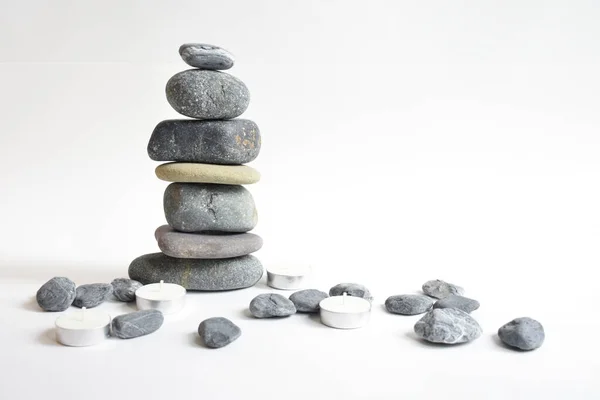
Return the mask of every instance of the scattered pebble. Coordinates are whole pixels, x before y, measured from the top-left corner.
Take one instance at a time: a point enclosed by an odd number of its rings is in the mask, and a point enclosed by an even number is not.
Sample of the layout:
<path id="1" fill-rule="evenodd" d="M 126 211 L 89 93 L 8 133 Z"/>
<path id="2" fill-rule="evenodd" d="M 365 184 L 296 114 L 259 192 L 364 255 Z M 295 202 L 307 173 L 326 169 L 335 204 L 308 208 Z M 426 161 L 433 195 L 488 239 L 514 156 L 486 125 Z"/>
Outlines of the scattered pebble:
<path id="1" fill-rule="evenodd" d="M 46 311 L 58 312 L 66 310 L 74 301 L 76 294 L 76 283 L 65 277 L 54 277 L 40 287 L 36 295 L 36 299 L 39 306 Z"/>
<path id="2" fill-rule="evenodd" d="M 369 291 L 364 285 L 353 283 L 340 283 L 330 289 L 329 294 L 331 296 L 341 296 L 345 291 L 349 297 L 350 296 L 360 297 L 373 302 L 373 297 Z"/>
<path id="3" fill-rule="evenodd" d="M 427 295 L 438 299 L 442 299 L 451 295 L 458 295 L 462 296 L 464 293 L 464 289 L 460 287 L 453 284 L 448 283 L 442 280 L 430 280 L 423 284 L 422 288 L 423 292 Z"/>
<path id="4" fill-rule="evenodd" d="M 226 50 L 214 45 L 204 44 L 188 43 L 180 46 L 179 53 L 183 60 L 190 66 L 202 69 L 215 70 L 226 70 L 231 68 L 234 64 L 234 58 L 232 54 Z"/>
<path id="5" fill-rule="evenodd" d="M 249 308 L 252 315 L 257 318 L 284 317 L 297 313 L 293 302 L 279 294 L 269 293 L 271 294 L 261 294 L 255 297 L 250 303 Z"/>
<path id="6" fill-rule="evenodd" d="M 482 329 L 475 319 L 463 311 L 452 308 L 444 308 L 442 309 L 434 309 L 430 311 L 417 322 L 414 327 L 415 333 L 420 337 L 430 342 L 449 344 L 457 344 L 471 341 L 482 335 Z"/>
<path id="7" fill-rule="evenodd" d="M 82 307 L 91 308 L 98 306 L 108 299 L 113 292 L 113 287 L 111 284 L 99 283 L 89 284 L 81 285 L 76 288 L 76 295 L 72 304 L 77 307 L 82 308 Z"/>
<path id="8" fill-rule="evenodd" d="M 219 317 L 212 317 L 201 322 L 198 328 L 198 333 L 205 345 L 211 348 L 221 348 L 233 342 L 241 336 L 241 329 L 227 318 Z"/>
<path id="9" fill-rule="evenodd" d="M 160 328 L 164 321 L 164 317 L 161 311 L 153 309 L 145 310 L 133 312 L 115 317 L 112 321 L 112 335 L 124 339 L 130 339 L 146 335 L 154 332 Z"/>
<path id="10" fill-rule="evenodd" d="M 532 350 L 538 348 L 543 344 L 545 337 L 545 333 L 542 325 L 537 321 L 528 317 L 521 317 L 513 320 L 499 328 L 498 335 L 502 342 L 511 347 L 523 350 Z"/>
<path id="11" fill-rule="evenodd" d="M 320 310 L 319 303 L 325 298 L 329 297 L 327 293 L 314 289 L 304 289 L 306 290 L 301 290 L 292 294 L 289 299 L 294 305 L 297 311 L 297 312 L 308 313 L 316 313 Z"/>
<path id="12" fill-rule="evenodd" d="M 405 295 L 400 295 L 390 296 L 385 302 L 386 309 L 391 313 L 405 315 L 416 315 L 430 311 L 435 301 L 430 297 L 424 295 L 412 294 L 407 294 Z"/>
<path id="13" fill-rule="evenodd" d="M 143 286 L 140 282 L 131 279 L 123 278 L 117 278 L 112 281 L 111 284 L 113 288 L 113 293 L 116 298 L 120 301 L 125 302 L 130 302 L 135 301 L 135 291 Z"/>
<path id="14" fill-rule="evenodd" d="M 480 303 L 476 300 L 461 296 L 455 295 L 451 295 L 435 302 L 432 308 L 453 308 L 461 310 L 467 313 L 471 313 L 471 312 L 476 310 L 480 307 Z"/>

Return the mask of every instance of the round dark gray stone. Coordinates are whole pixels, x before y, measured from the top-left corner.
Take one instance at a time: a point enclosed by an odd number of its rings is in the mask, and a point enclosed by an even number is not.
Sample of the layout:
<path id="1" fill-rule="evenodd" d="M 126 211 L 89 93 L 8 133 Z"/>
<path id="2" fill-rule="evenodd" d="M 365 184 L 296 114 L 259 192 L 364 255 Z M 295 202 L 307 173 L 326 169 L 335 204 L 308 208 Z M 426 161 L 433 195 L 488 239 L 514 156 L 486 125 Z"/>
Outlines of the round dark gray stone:
<path id="1" fill-rule="evenodd" d="M 468 342 L 480 337 L 482 333 L 482 329 L 475 319 L 468 314 L 460 310 L 452 308 L 445 308 L 441 309 L 434 309 L 430 311 L 417 322 L 414 327 L 415 333 L 420 337 L 430 342 L 436 343 L 453 344 Z"/>
<path id="2" fill-rule="evenodd" d="M 152 309 L 150 310 L 143 310 L 122 315 L 116 317 L 112 320 L 111 335 L 123 339 L 130 339 L 146 335 L 154 332 L 160 328 L 164 321 L 164 317 L 161 311 Z"/>
<path id="3" fill-rule="evenodd" d="M 469 313 L 476 310 L 480 307 L 480 303 L 476 300 L 461 296 L 455 295 L 451 295 L 435 302 L 432 308 L 455 308 L 463 311 Z"/>
<path id="4" fill-rule="evenodd" d="M 433 307 L 434 300 L 429 297 L 424 295 L 407 294 L 405 295 L 400 295 L 390 296 L 385 302 L 386 309 L 391 313 L 405 315 L 415 315 L 422 314 L 429 311 Z"/>
<path id="5" fill-rule="evenodd" d="M 232 322 L 226 318 L 220 317 L 212 317 L 201 322 L 198 328 L 198 333 L 203 342 L 207 347 L 214 348 L 221 348 L 231 343 L 240 337 L 242 332 L 240 328 Z"/>
<path id="6" fill-rule="evenodd" d="M 113 294 L 113 287 L 111 284 L 101 283 L 97 283 L 93 284 L 89 284 L 81 285 L 76 288 L 76 296 L 73 302 L 73 305 L 80 308 L 84 307 L 91 308 L 98 306 L 108 299 Z"/>
<path id="7" fill-rule="evenodd" d="M 231 68 L 234 64 L 234 58 L 232 54 L 226 50 L 214 45 L 194 43 L 188 43 L 180 46 L 179 53 L 183 60 L 190 66 L 202 69 L 215 70 L 226 70 Z"/>
<path id="8" fill-rule="evenodd" d="M 257 318 L 286 317 L 296 313 L 296 309 L 293 302 L 281 295 L 272 293 L 258 295 L 254 298 L 249 305 L 249 309 L 252 315 Z"/>
<path id="9" fill-rule="evenodd" d="M 464 293 L 464 289 L 456 285 L 446 282 L 442 280 L 430 280 L 423 284 L 422 288 L 423 292 L 427 295 L 438 299 L 442 299 L 451 295 L 458 295 L 462 296 Z"/>
<path id="10" fill-rule="evenodd" d="M 528 317 L 524 317 L 520 318 L 517 318 L 502 326 L 498 331 L 498 335 L 502 342 L 511 347 L 523 350 L 533 350 L 540 347 L 543 343 L 545 338 L 545 333 L 542 325 L 537 321 Z"/>
<path id="11" fill-rule="evenodd" d="M 66 310 L 74 301 L 76 294 L 76 283 L 65 277 L 54 277 L 40 287 L 36 294 L 36 299 L 39 306 L 46 311 L 58 312 Z"/>
<path id="12" fill-rule="evenodd" d="M 169 103 L 178 113 L 195 119 L 231 119 L 239 116 L 247 109 L 250 99 L 250 94 L 245 84 L 236 77 L 223 72 L 207 70 L 192 69 L 175 74 L 166 84 L 166 96 Z"/>
<path id="13" fill-rule="evenodd" d="M 353 283 L 340 283 L 330 289 L 329 294 L 331 296 L 341 296 L 345 292 L 350 296 L 360 297 L 370 301 L 372 301 L 373 297 L 368 289 L 364 285 Z"/>
<path id="14" fill-rule="evenodd" d="M 139 282 L 131 279 L 123 278 L 117 278 L 112 281 L 111 284 L 113 288 L 113 293 L 116 298 L 120 301 L 126 302 L 130 302 L 135 301 L 136 297 L 135 294 L 136 290 L 144 286 Z"/>
<path id="15" fill-rule="evenodd" d="M 308 313 L 315 313 L 319 312 L 320 308 L 319 303 L 325 298 L 329 297 L 327 293 L 314 289 L 304 289 L 306 290 L 301 290 L 292 294 L 289 299 L 294 305 L 297 311 L 297 312 Z"/>

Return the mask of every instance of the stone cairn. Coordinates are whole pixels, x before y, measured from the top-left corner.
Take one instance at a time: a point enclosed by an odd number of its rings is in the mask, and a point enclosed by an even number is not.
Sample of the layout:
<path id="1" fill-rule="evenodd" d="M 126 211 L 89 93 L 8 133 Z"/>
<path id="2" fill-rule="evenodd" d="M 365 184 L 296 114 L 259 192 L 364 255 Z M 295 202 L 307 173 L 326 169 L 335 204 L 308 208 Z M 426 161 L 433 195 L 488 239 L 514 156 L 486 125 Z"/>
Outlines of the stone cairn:
<path id="1" fill-rule="evenodd" d="M 184 61 L 194 68 L 176 74 L 166 84 L 166 96 L 169 103 L 177 112 L 192 119 L 165 120 L 159 123 L 153 131 L 148 146 L 148 154 L 152 160 L 166 162 L 155 169 L 158 179 L 171 182 L 164 192 L 164 212 L 168 224 L 157 228 L 155 235 L 161 253 L 145 254 L 133 260 L 129 268 L 129 277 L 144 284 L 163 281 L 180 284 L 189 290 L 213 291 L 239 289 L 254 286 L 262 276 L 263 268 L 258 259 L 250 255 L 262 247 L 262 238 L 249 232 L 257 223 L 257 214 L 252 194 L 242 185 L 256 183 L 260 178 L 259 172 L 243 164 L 250 162 L 258 156 L 262 144 L 259 129 L 253 121 L 237 118 L 248 108 L 250 94 L 244 83 L 232 75 L 220 71 L 232 68 L 235 58 L 227 51 L 215 46 L 203 44 L 184 44 L 178 49 Z"/>

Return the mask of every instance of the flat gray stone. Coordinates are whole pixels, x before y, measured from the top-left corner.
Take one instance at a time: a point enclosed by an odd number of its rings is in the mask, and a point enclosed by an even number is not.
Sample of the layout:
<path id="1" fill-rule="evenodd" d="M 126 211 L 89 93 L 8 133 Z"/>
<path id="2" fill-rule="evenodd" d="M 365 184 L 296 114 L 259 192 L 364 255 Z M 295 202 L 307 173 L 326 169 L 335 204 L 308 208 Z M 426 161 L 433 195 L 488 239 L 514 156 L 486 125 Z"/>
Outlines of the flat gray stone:
<path id="1" fill-rule="evenodd" d="M 91 308 L 98 306 L 108 299 L 113 294 L 113 287 L 111 284 L 101 283 L 97 283 L 93 284 L 89 284 L 81 285 L 76 288 L 76 296 L 72 304 L 72 305 L 80 308 L 84 307 Z"/>
<path id="2" fill-rule="evenodd" d="M 212 317 L 201 322 L 198 328 L 198 333 L 203 342 L 207 347 L 214 348 L 221 348 L 231 343 L 240 337 L 242 332 L 240 328 L 232 322 L 226 318 L 220 317 Z"/>
<path id="3" fill-rule="evenodd" d="M 257 318 L 286 317 L 296 313 L 296 309 L 293 302 L 281 295 L 273 293 L 269 293 L 265 294 L 261 294 L 255 297 L 251 302 L 249 306 L 249 309 L 252 315 Z"/>
<path id="4" fill-rule="evenodd" d="M 129 339 L 138 337 L 153 333 L 161 327 L 164 321 L 164 317 L 161 311 L 152 309 L 147 310 L 143 310 L 117 316 L 112 321 L 112 326 L 111 335 L 123 339 Z"/>
<path id="5" fill-rule="evenodd" d="M 226 50 L 214 45 L 194 43 L 188 43 L 180 46 L 179 53 L 183 60 L 190 66 L 202 69 L 215 70 L 226 70 L 231 68 L 234 64 L 234 58 L 232 54 Z"/>
<path id="6" fill-rule="evenodd" d="M 543 326 L 537 321 L 528 317 L 524 317 L 520 318 L 517 318 L 502 326 L 498 331 L 498 335 L 502 342 L 511 347 L 523 350 L 533 350 L 540 347 L 543 343 L 545 338 L 545 334 Z"/>
<path id="7" fill-rule="evenodd" d="M 435 302 L 432 308 L 455 308 L 463 311 L 469 313 L 476 310 L 480 307 L 480 303 L 476 300 L 461 296 L 455 295 L 451 295 Z"/>
<path id="8" fill-rule="evenodd" d="M 166 96 L 169 103 L 178 113 L 193 118 L 205 120 L 230 119 L 240 116 L 247 109 L 250 99 L 250 94 L 245 84 L 236 77 L 223 72 L 207 70 L 192 69 L 175 74 L 166 84 Z"/>
<path id="9" fill-rule="evenodd" d="M 117 278 L 112 281 L 111 284 L 113 288 L 113 294 L 119 301 L 126 302 L 132 302 L 136 300 L 135 291 L 143 286 L 140 282 L 131 279 L 123 278 Z"/>
<path id="10" fill-rule="evenodd" d="M 481 336 L 482 330 L 480 326 L 475 319 L 468 314 L 460 310 L 452 308 L 445 308 L 441 309 L 434 309 L 423 316 L 414 326 L 414 330 L 417 335 L 425 340 L 435 343 L 452 344 L 462 343 L 471 341 Z"/>
<path id="11" fill-rule="evenodd" d="M 255 285 L 263 275 L 263 268 L 259 260 L 251 255 L 226 259 L 184 259 L 169 257 L 160 252 L 141 256 L 132 261 L 129 267 L 129 277 L 144 284 L 155 283 L 162 280 L 166 282 L 178 284 L 189 290 L 206 291 L 220 291 L 246 288 Z"/>
<path id="12" fill-rule="evenodd" d="M 457 295 L 462 296 L 464 293 L 464 289 L 456 285 L 448 283 L 442 280 L 430 280 L 423 284 L 422 288 L 423 292 L 427 295 L 438 299 L 442 299 L 451 295 Z"/>
<path id="13" fill-rule="evenodd" d="M 166 120 L 159 123 L 155 128 L 149 141 L 147 149 L 149 157 L 153 160 L 160 161 L 190 162 L 227 165 L 234 165 L 243 164 L 253 161 L 259 154 L 261 147 L 261 137 L 259 128 L 253 121 L 242 119 L 215 121 L 205 121 L 189 120 Z"/>
<path id="14" fill-rule="evenodd" d="M 170 226 L 165 225 L 158 228 L 155 233 L 159 248 L 165 254 L 171 257 L 182 258 L 193 258 L 212 259 L 229 258 L 241 256 L 249 254 L 259 250 L 262 246 L 263 242 L 261 237 L 252 233 L 214 234 L 184 233 L 173 230 Z"/>
<path id="15" fill-rule="evenodd" d="M 430 311 L 434 303 L 433 299 L 425 295 L 409 294 L 404 295 L 398 295 L 390 296 L 385 302 L 386 309 L 391 313 L 405 315 L 417 315 Z"/>
<path id="16" fill-rule="evenodd" d="M 327 293 L 314 289 L 304 289 L 306 290 L 301 290 L 292 294 L 289 299 L 294 305 L 297 311 L 297 312 L 308 313 L 315 313 L 319 312 L 320 308 L 319 303 L 325 298 L 329 297 Z"/>
<path id="17" fill-rule="evenodd" d="M 54 277 L 40 287 L 36 294 L 36 299 L 39 306 L 46 311 L 58 312 L 66 310 L 74 301 L 76 294 L 76 283 L 65 277 Z"/>
<path id="18" fill-rule="evenodd" d="M 257 224 L 258 217 L 253 197 L 247 189 L 239 185 L 228 185 L 193 183 L 172 183 L 165 190 L 163 203 L 166 220 L 171 227 L 178 231 L 185 232 L 218 232 L 241 233 L 252 230 Z"/>
<path id="19" fill-rule="evenodd" d="M 345 291 L 349 297 L 350 296 L 360 297 L 370 301 L 372 301 L 373 297 L 369 291 L 364 285 L 353 283 L 340 283 L 330 289 L 329 294 L 331 296 L 341 296 Z"/>

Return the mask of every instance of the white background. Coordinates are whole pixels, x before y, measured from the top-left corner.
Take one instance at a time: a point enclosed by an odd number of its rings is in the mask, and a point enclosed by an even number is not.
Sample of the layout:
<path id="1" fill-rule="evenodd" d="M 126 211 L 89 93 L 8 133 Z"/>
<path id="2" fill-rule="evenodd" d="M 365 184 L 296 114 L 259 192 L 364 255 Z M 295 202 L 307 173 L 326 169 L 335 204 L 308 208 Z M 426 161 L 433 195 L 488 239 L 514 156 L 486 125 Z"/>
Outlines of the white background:
<path id="1" fill-rule="evenodd" d="M 593 1 L 163 1 L 3 1 L 0 16 L 0 179 L 0 283 L 1 399 L 122 397 L 235 399 L 378 398 L 599 398 L 597 333 L 599 329 L 597 276 L 600 230 L 600 96 L 600 3 Z M 311 264 L 316 271 L 314 286 L 323 290 L 345 280 L 365 283 L 376 297 L 370 326 L 356 331 L 339 331 L 320 326 L 318 319 L 299 315 L 279 321 L 252 320 L 244 310 L 253 296 L 269 290 L 262 281 L 253 289 L 227 293 L 189 295 L 187 308 L 152 336 L 85 349 L 64 348 L 54 342 L 51 330 L 56 314 L 40 312 L 33 298 L 38 287 L 52 276 L 63 275 L 81 283 L 104 282 L 126 275 L 129 262 L 141 254 L 158 251 L 152 232 L 164 222 L 161 197 L 166 184 L 156 178 L 145 147 L 157 122 L 178 116 L 165 100 L 164 87 L 170 76 L 187 68 L 177 53 L 184 41 L 218 44 L 236 54 L 236 64 L 229 72 L 243 80 L 252 92 L 251 105 L 243 116 L 259 123 L 264 147 L 254 165 L 264 178 L 251 188 L 258 206 L 264 247 L 257 255 L 265 265 Z M 385 314 L 381 305 L 388 295 L 415 292 L 425 280 L 437 278 L 460 284 L 483 305 L 475 314 L 485 333 L 474 343 L 453 347 L 432 346 L 416 340 L 411 329 L 418 318 Z M 519 316 L 530 316 L 543 322 L 548 339 L 540 350 L 520 354 L 499 346 L 494 334 L 501 325 Z M 220 314 L 241 325 L 244 335 L 230 346 L 213 352 L 198 345 L 195 331 L 200 320 Z M 115 315 L 132 310 L 126 304 L 108 303 L 100 308 Z"/>

